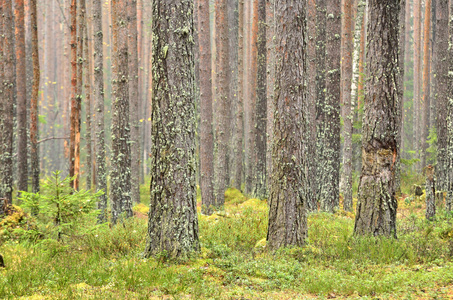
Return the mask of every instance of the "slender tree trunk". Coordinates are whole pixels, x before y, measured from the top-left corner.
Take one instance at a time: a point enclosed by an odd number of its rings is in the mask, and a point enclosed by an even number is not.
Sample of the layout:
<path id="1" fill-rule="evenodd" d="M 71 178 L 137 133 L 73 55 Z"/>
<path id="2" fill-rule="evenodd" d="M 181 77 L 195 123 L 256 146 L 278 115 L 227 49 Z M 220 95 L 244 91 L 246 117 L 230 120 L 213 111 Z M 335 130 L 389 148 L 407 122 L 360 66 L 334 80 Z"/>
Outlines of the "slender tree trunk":
<path id="1" fill-rule="evenodd" d="M 205 214 L 211 214 L 212 210 L 215 205 L 213 185 L 213 177 L 214 173 L 213 166 L 214 157 L 213 124 L 212 82 L 211 57 L 211 39 L 209 22 L 210 22 L 209 0 L 198 0 L 198 17 L 199 31 L 198 35 L 200 52 L 199 56 L 200 98 L 200 116 L 201 120 L 200 129 L 200 159 L 201 175 L 200 182 L 202 205 L 202 212 Z"/>
<path id="2" fill-rule="evenodd" d="M 435 216 L 436 212 L 435 199 L 436 192 L 435 187 L 434 168 L 432 165 L 428 165 L 425 169 L 426 183 L 425 187 L 426 199 L 426 213 L 425 215 L 427 220 L 432 220 Z"/>
<path id="3" fill-rule="evenodd" d="M 131 149 L 129 141 L 130 140 L 129 105 L 129 93 L 128 72 L 129 68 L 128 59 L 128 39 L 127 0 L 116 0 L 115 7 L 116 19 L 116 44 L 114 46 L 117 50 L 114 78 L 113 92 L 114 98 L 112 102 L 112 161 L 110 195 L 112 206 L 112 222 L 114 223 L 124 218 L 128 218 L 132 216 L 131 190 Z"/>
<path id="4" fill-rule="evenodd" d="M 83 66 L 85 78 L 84 86 L 85 88 L 85 104 L 86 126 L 86 131 L 85 135 L 86 143 L 86 189 L 91 191 L 93 178 L 92 176 L 93 162 L 93 158 L 92 135 L 91 133 L 92 129 L 92 121 L 91 117 L 92 113 L 92 100 L 91 102 L 92 94 L 91 84 L 92 80 L 92 73 L 91 44 L 89 41 L 89 30 L 88 25 L 91 25 L 85 20 L 83 37 L 84 45 L 84 62 Z M 87 15 L 87 6 L 84 2 L 85 6 L 85 11 Z"/>
<path id="5" fill-rule="evenodd" d="M 215 206 L 220 207 L 224 205 L 224 193 L 227 186 L 227 174 L 229 130 L 229 115 L 230 102 L 228 98 L 229 76 L 228 51 L 229 51 L 228 36 L 228 27 L 227 0 L 216 0 L 216 23 L 217 45 L 217 87 L 217 106 L 216 129 L 217 149 L 215 159 Z"/>
<path id="6" fill-rule="evenodd" d="M 130 124 L 131 132 L 130 130 L 131 160 L 131 195 L 133 203 L 140 203 L 140 167 L 141 163 L 140 154 L 140 143 L 139 139 L 140 133 L 139 110 L 140 105 L 139 101 L 138 70 L 138 44 L 137 40 L 138 36 L 137 25 L 137 0 L 130 0 L 128 6 L 128 46 L 129 56 L 128 60 L 129 64 L 129 87 L 130 109 Z"/>
<path id="7" fill-rule="evenodd" d="M 339 50 L 341 45 L 340 37 L 341 27 L 340 2 L 336 0 L 327 0 L 326 44 L 326 92 L 325 101 L 321 108 L 320 114 L 322 114 L 321 128 L 318 134 L 321 145 L 321 155 L 319 163 L 322 163 L 318 175 L 320 179 L 320 194 L 321 210 L 329 212 L 333 212 L 339 209 L 339 189 L 340 157 L 340 61 L 341 59 Z"/>
<path id="8" fill-rule="evenodd" d="M 304 131 L 308 129 L 307 106 L 307 92 L 304 83 L 307 77 L 306 68 L 307 49 L 306 44 L 307 29 L 306 24 L 306 1 L 301 1 L 284 0 L 275 2 L 276 69 L 274 102 L 275 108 L 274 114 L 273 159 L 273 171 L 271 179 L 269 203 L 270 207 L 269 216 L 268 243 L 270 249 L 291 246 L 302 246 L 305 242 L 307 232 L 306 209 L 306 200 L 302 191 L 306 180 L 305 161 L 308 154 L 304 152 L 303 143 Z"/>
<path id="9" fill-rule="evenodd" d="M 446 187 L 447 185 L 446 211 L 451 211 L 453 202 L 453 123 L 453 76 L 449 75 L 453 73 L 453 51 L 453 47 L 448 47 L 447 58 L 450 63 L 448 67 L 448 78 L 443 78 L 447 84 L 447 94 L 448 99 L 445 104 L 447 109 L 446 124 L 446 135 L 447 139 L 446 144 L 447 152 L 446 150 L 444 162 L 445 169 L 440 169 L 446 171 L 445 173 L 441 173 L 442 176 L 448 172 Z M 449 41 L 450 45 L 453 45 L 453 1 L 450 1 L 449 6 L 450 13 L 449 26 Z M 445 57 L 441 51 L 439 54 L 439 63 L 442 63 L 441 59 Z M 437 76 L 441 76 L 441 74 L 445 74 L 442 67 L 437 75 Z M 442 10 L 440 6 L 438 10 Z M 438 99 L 442 102 L 444 100 Z M 444 47 L 440 48 L 444 50 Z"/>
<path id="10" fill-rule="evenodd" d="M 152 50 L 153 62 L 157 65 L 153 69 L 152 134 L 151 151 L 151 194 L 148 229 L 149 238 L 145 252 L 147 256 L 160 254 L 164 252 L 169 258 L 188 258 L 191 253 L 200 249 L 199 241 L 196 202 L 195 171 L 195 121 L 194 83 L 195 77 L 193 49 L 193 0 L 172 1 L 156 0 L 153 4 L 153 46 Z"/>
<path id="11" fill-rule="evenodd" d="M 266 5 L 265 0 L 258 0 L 257 3 L 258 7 L 256 13 L 258 16 L 257 24 L 258 28 L 256 44 L 257 52 L 257 80 L 256 85 L 255 118 L 255 144 L 256 156 L 255 167 L 254 196 L 260 199 L 265 198 L 267 193 L 266 162 L 267 145 L 266 142 L 267 108 L 267 97 L 266 93 L 267 89 L 267 77 L 266 70 L 267 60 L 266 37 Z"/>
<path id="12" fill-rule="evenodd" d="M 24 0 L 14 0 L 15 28 L 15 39 L 16 61 L 16 84 L 17 106 L 17 167 L 18 173 L 17 186 L 19 191 L 28 191 L 28 152 L 27 148 L 28 140 L 27 125 L 28 121 L 27 106 L 27 95 L 26 76 L 25 35 L 24 6 Z"/>
<path id="13" fill-rule="evenodd" d="M 103 62 L 103 40 L 102 17 L 102 4 L 101 0 L 93 0 L 92 4 L 93 16 L 93 31 L 94 49 L 93 53 L 94 65 L 94 90 L 95 112 L 96 147 L 96 174 L 95 176 L 97 180 L 96 185 L 96 191 L 104 191 L 104 194 L 101 195 L 98 200 L 98 208 L 100 211 L 98 219 L 100 223 L 107 221 L 107 175 L 105 157 L 105 144 L 104 109 L 104 85 Z"/>
<path id="14" fill-rule="evenodd" d="M 39 157 L 38 146 L 37 142 L 38 138 L 38 96 L 40 81 L 39 49 L 38 46 L 38 30 L 37 17 L 36 0 L 30 0 L 30 13 L 32 36 L 32 48 L 33 70 L 33 82 L 30 112 L 30 142 L 31 146 L 30 151 L 30 155 L 32 182 L 32 193 L 38 193 L 40 189 L 40 185 L 39 180 L 40 176 Z"/>
<path id="15" fill-rule="evenodd" d="M 419 158 L 419 144 L 420 138 L 419 123 L 420 108 L 419 110 L 420 102 L 420 73 L 421 65 L 420 56 L 421 28 L 421 0 L 414 0 L 414 77 L 413 81 L 414 87 L 414 116 L 413 125 L 415 130 L 414 135 L 414 149 L 416 154 L 415 158 Z"/>
<path id="16" fill-rule="evenodd" d="M 342 65 L 344 78 L 341 79 L 343 84 L 342 99 L 343 97 L 344 126 L 343 137 L 344 137 L 343 160 L 343 196 L 344 200 L 343 205 L 345 211 L 352 211 L 352 145 L 353 115 L 351 95 L 352 73 L 353 36 L 353 4 L 352 0 L 344 0 L 344 11 L 343 30 L 345 39 L 344 44 L 344 52 L 342 56 Z"/>
<path id="17" fill-rule="evenodd" d="M 266 0 L 266 22 L 267 26 L 266 30 L 267 42 L 267 86 L 267 123 L 266 127 L 267 139 L 267 153 L 266 159 L 268 194 L 269 192 L 269 185 L 272 172 L 272 152 L 273 130 L 274 111 L 273 104 L 274 92 L 275 70 L 275 44 L 274 37 L 275 21 L 274 17 L 275 5 L 275 0 Z"/>
<path id="18" fill-rule="evenodd" d="M 71 0 L 70 13 L 70 27 L 71 40 L 70 44 L 71 50 L 70 49 L 71 65 L 71 102 L 70 125 L 70 135 L 69 158 L 69 176 L 74 179 L 71 182 L 71 186 L 76 190 L 78 186 L 78 175 L 76 172 L 76 136 L 78 131 L 77 129 L 79 117 L 80 109 L 79 111 L 80 102 L 78 98 L 77 79 L 77 17 L 77 0 Z"/>
<path id="19" fill-rule="evenodd" d="M 431 14 L 431 0 L 426 0 L 425 3 L 424 35 L 423 46 L 423 72 L 422 76 L 423 80 L 423 85 L 422 90 L 423 92 L 422 97 L 423 109 L 421 113 L 422 119 L 422 130 L 421 134 L 422 154 L 422 167 L 425 167 L 427 163 L 427 151 L 428 145 L 427 140 L 429 133 L 429 123 L 430 101 L 430 50 Z"/>
<path id="20" fill-rule="evenodd" d="M 396 161 L 398 155 L 399 103 L 399 89 L 403 87 L 398 86 L 400 73 L 398 64 L 400 0 L 369 0 L 369 17 L 367 43 L 367 84 L 363 124 L 363 141 L 362 150 L 363 156 L 355 225 L 354 232 L 359 235 L 375 235 L 396 236 L 396 217 L 397 201 L 395 197 L 395 188 L 394 184 Z"/>
<path id="21" fill-rule="evenodd" d="M 452 62 L 449 56 L 449 25 L 448 0 L 437 0 L 437 6 L 436 24 L 437 30 L 436 42 L 434 45 L 434 49 L 437 59 L 434 61 L 436 106 L 437 114 L 436 122 L 437 134 L 437 165 L 435 170 L 437 179 L 436 184 L 436 190 L 441 191 L 445 191 L 450 190 L 448 174 L 449 170 L 448 165 L 451 154 L 449 152 L 448 146 L 450 130 L 448 120 L 449 106 L 448 102 L 452 94 L 448 92 L 451 91 L 451 81 L 449 75 L 449 61 L 451 66 Z M 452 12 L 450 12 L 450 23 L 452 22 L 451 17 Z M 453 34 L 450 31 L 450 36 Z"/>

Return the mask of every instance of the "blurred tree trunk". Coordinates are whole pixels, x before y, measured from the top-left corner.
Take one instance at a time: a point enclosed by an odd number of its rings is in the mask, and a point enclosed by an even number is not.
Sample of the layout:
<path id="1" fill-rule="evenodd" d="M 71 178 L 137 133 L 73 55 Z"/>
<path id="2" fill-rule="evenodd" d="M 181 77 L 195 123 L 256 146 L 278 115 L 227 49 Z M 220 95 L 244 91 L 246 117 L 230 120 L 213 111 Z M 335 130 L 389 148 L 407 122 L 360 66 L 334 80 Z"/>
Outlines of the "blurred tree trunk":
<path id="1" fill-rule="evenodd" d="M 267 123 L 266 127 L 267 139 L 267 144 L 266 148 L 267 152 L 266 156 L 267 180 L 267 188 L 269 194 L 269 185 L 272 172 L 272 151 L 273 129 L 274 111 L 273 104 L 274 92 L 275 70 L 275 41 L 274 36 L 275 22 L 274 18 L 275 4 L 275 0 L 266 0 L 266 22 L 267 26 L 266 30 L 267 42 L 267 53 L 266 57 L 267 61 L 267 82 L 266 86 L 267 90 Z"/>
<path id="2" fill-rule="evenodd" d="M 273 173 L 271 178 L 269 204 L 270 208 L 269 215 L 268 244 L 270 249 L 291 246 L 300 246 L 304 245 L 307 232 L 306 206 L 306 200 L 302 191 L 306 180 L 305 161 L 308 154 L 304 152 L 303 144 L 304 140 L 304 131 L 308 129 L 307 109 L 307 92 L 304 83 L 307 77 L 306 68 L 307 49 L 306 44 L 307 29 L 306 24 L 306 1 L 292 1 L 275 1 L 275 8 L 276 66 L 274 103 L 275 107 L 274 116 L 274 125 L 272 167 Z"/>
<path id="3" fill-rule="evenodd" d="M 422 167 L 424 168 L 427 163 L 427 151 L 428 145 L 427 140 L 429 133 L 429 124 L 430 102 L 430 51 L 431 15 L 431 0 L 426 0 L 425 3 L 424 33 L 423 42 L 423 72 L 422 77 L 423 85 L 422 90 L 423 92 L 422 97 L 423 111 L 421 112 L 422 122 L 421 142 L 422 160 Z"/>
<path id="4" fill-rule="evenodd" d="M 12 158 L 13 148 L 13 113 L 15 86 L 14 34 L 12 7 L 12 1 L 6 0 L 2 0 L 2 5 L 3 33 L 0 35 L 2 48 L 1 56 L 0 69 L 1 74 L 0 79 L 3 87 L 0 93 L 0 129 L 0 156 L 0 187 L 0 216 L 5 213 L 6 206 L 12 203 L 13 179 L 13 162 Z"/>
<path id="5" fill-rule="evenodd" d="M 435 216 L 436 213 L 435 198 L 436 193 L 435 188 L 434 168 L 432 165 L 428 165 L 425 169 L 426 185 L 425 184 L 426 202 L 426 213 L 425 215 L 427 220 L 432 220 Z"/>
<path id="6" fill-rule="evenodd" d="M 413 99 L 414 113 L 413 127 L 414 129 L 414 144 L 415 158 L 420 158 L 419 154 L 419 148 L 421 135 L 419 130 L 420 116 L 420 80 L 421 58 L 420 50 L 421 34 L 421 0 L 414 0 L 414 74 L 413 82 L 414 92 L 414 101 Z"/>
<path id="7" fill-rule="evenodd" d="M 451 155 L 448 148 L 449 135 L 448 118 L 449 106 L 448 102 L 452 95 L 449 90 L 451 84 L 449 80 L 449 66 L 448 62 L 452 63 L 449 56 L 449 21 L 448 0 L 437 0 L 437 6 L 436 23 L 437 31 L 436 42 L 434 45 L 434 52 L 436 52 L 436 60 L 433 60 L 435 77 L 435 87 L 437 118 L 436 117 L 437 137 L 437 152 L 436 181 L 436 190 L 441 191 L 445 191 L 450 190 L 448 173 L 449 174 L 448 164 Z M 450 31 L 450 36 L 453 34 Z"/>
<path id="8" fill-rule="evenodd" d="M 91 23 L 86 18 L 84 26 L 83 38 L 84 44 L 84 58 L 83 67 L 84 71 L 85 103 L 86 127 L 85 140 L 86 138 L 86 189 L 91 191 L 93 178 L 92 174 L 93 164 L 92 130 L 92 91 L 91 87 L 92 79 L 92 61 L 91 56 L 92 52 L 91 48 L 92 44 L 89 38 L 89 30 Z M 85 6 L 85 14 L 88 14 L 87 6 L 84 2 Z"/>
<path id="9" fill-rule="evenodd" d="M 205 214 L 211 214 L 215 204 L 214 197 L 213 182 L 214 172 L 213 168 L 214 156 L 213 125 L 212 80 L 211 57 L 211 48 L 210 21 L 209 0 L 198 0 L 198 28 L 199 53 L 200 103 L 200 161 L 201 175 L 200 182 L 202 206 L 202 212 Z"/>
<path id="10" fill-rule="evenodd" d="M 104 84 L 103 61 L 103 40 L 102 17 L 102 4 L 101 0 L 93 0 L 93 4 L 92 8 L 93 12 L 93 35 L 94 47 L 93 51 L 94 67 L 94 90 L 95 112 L 96 147 L 95 173 L 96 181 L 96 191 L 104 190 L 104 194 L 99 197 L 98 208 L 100 212 L 98 219 L 101 223 L 107 221 L 107 181 L 105 155 L 105 138 L 104 115 Z"/>
<path id="11" fill-rule="evenodd" d="M 138 68 L 138 49 L 137 12 L 137 0 L 130 0 L 128 3 L 128 51 L 129 55 L 128 59 L 129 67 L 129 85 L 130 117 L 131 165 L 130 169 L 131 173 L 131 195 L 133 203 L 140 203 L 140 155 L 140 133 L 139 110 L 140 105 L 139 101 Z"/>
<path id="12" fill-rule="evenodd" d="M 116 56 L 113 80 L 112 119 L 112 148 L 111 159 L 112 161 L 110 195 L 112 206 L 112 222 L 115 223 L 119 220 L 132 217 L 131 189 L 131 149 L 130 144 L 129 101 L 129 92 L 128 73 L 129 69 L 128 58 L 128 19 L 127 0 L 116 0 L 114 9 L 116 14 L 115 22 L 116 38 L 114 41 L 114 48 L 116 48 Z"/>
<path id="13" fill-rule="evenodd" d="M 397 201 L 395 197 L 395 167 L 398 156 L 399 102 L 399 91 L 402 87 L 397 85 L 400 73 L 398 64 L 399 40 L 399 30 L 400 0 L 369 0 L 369 15 L 367 45 L 367 83 L 363 124 L 363 143 L 362 147 L 363 159 L 362 171 L 360 179 L 356 218 L 354 232 L 358 235 L 376 235 L 396 236 L 396 219 Z"/>
<path id="14" fill-rule="evenodd" d="M 17 106 L 17 168 L 18 172 L 17 187 L 19 191 L 28 191 L 28 135 L 27 126 L 28 122 L 27 103 L 26 66 L 25 37 L 24 4 L 24 0 L 14 0 L 14 12 L 15 16 L 14 20 L 15 24 L 15 40 L 16 62 L 16 84 Z"/>
<path id="15" fill-rule="evenodd" d="M 266 144 L 267 106 L 267 77 L 266 70 L 267 60 L 266 37 L 266 5 L 265 0 L 258 0 L 255 14 L 257 14 L 257 25 L 258 27 L 256 43 L 257 54 L 256 83 L 256 96 L 254 114 L 255 112 L 255 149 L 256 153 L 255 158 L 255 175 L 253 195 L 259 199 L 265 198 L 267 193 L 266 162 L 266 155 L 267 149 Z"/>
<path id="16" fill-rule="evenodd" d="M 341 13 L 340 1 L 334 0 L 327 0 L 326 41 L 326 90 L 324 103 L 321 105 L 319 115 L 321 115 L 320 124 L 320 129 L 318 133 L 318 138 L 320 143 L 321 155 L 318 162 L 321 164 L 318 175 L 320 182 L 320 191 L 319 195 L 321 206 L 321 210 L 331 212 L 338 210 L 339 206 L 340 144 L 340 65 L 341 55 L 339 50 L 341 46 L 341 40 L 340 36 L 341 32 Z"/>
<path id="17" fill-rule="evenodd" d="M 220 207 L 224 205 L 224 193 L 227 186 L 227 174 L 229 130 L 230 102 L 228 98 L 229 84 L 229 64 L 228 55 L 229 51 L 228 34 L 228 25 L 227 0 L 216 0 L 216 17 L 217 63 L 217 103 L 216 131 L 217 149 L 215 159 L 215 206 Z"/>
<path id="18" fill-rule="evenodd" d="M 351 95 L 352 73 L 353 37 L 353 26 L 354 22 L 353 15 L 353 0 L 344 0 L 344 13 L 342 29 L 344 38 L 344 44 L 342 58 L 342 66 L 344 78 L 341 79 L 342 83 L 342 91 L 344 120 L 343 136 L 344 140 L 343 155 L 343 171 L 342 178 L 343 200 L 343 206 L 345 211 L 352 211 L 352 145 L 353 115 Z"/>
<path id="19" fill-rule="evenodd" d="M 148 230 L 148 242 L 145 252 L 146 256 L 153 256 L 164 253 L 171 258 L 188 258 L 191 253 L 200 250 L 196 204 L 195 169 L 196 160 L 195 155 L 195 121 L 194 82 L 195 78 L 193 44 L 193 0 L 172 1 L 156 0 L 153 4 L 153 46 L 152 50 L 153 60 L 157 65 L 153 69 L 152 133 L 151 152 L 151 182 L 150 187 L 151 193 Z"/>
<path id="20" fill-rule="evenodd" d="M 38 39 L 38 32 L 37 13 L 36 0 L 30 0 L 30 13 L 32 36 L 32 48 L 33 70 L 33 78 L 32 95 L 30 105 L 30 160 L 32 180 L 32 193 L 38 193 L 40 189 L 40 184 L 39 180 L 40 176 L 39 155 L 38 146 L 39 131 L 38 124 L 38 97 L 40 81 L 40 73 Z"/>

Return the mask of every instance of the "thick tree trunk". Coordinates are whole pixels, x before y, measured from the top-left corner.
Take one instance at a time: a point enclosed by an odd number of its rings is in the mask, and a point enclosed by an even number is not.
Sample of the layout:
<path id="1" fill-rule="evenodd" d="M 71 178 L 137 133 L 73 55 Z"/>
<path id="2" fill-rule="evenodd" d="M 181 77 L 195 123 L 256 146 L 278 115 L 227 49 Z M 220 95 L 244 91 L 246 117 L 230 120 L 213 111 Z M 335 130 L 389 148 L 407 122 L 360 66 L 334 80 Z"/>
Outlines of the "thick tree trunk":
<path id="1" fill-rule="evenodd" d="M 15 0 L 14 5 L 15 21 L 15 39 L 16 61 L 16 80 L 17 114 L 17 168 L 18 172 L 17 187 L 19 191 L 28 191 L 28 152 L 27 148 L 28 140 L 27 125 L 28 121 L 27 106 L 27 94 L 26 75 L 25 34 L 24 9 L 24 0 Z"/>
<path id="2" fill-rule="evenodd" d="M 139 101 L 138 68 L 138 44 L 137 40 L 138 36 L 137 25 L 137 0 L 128 1 L 128 51 L 129 55 L 128 59 L 129 67 L 129 88 L 130 110 L 130 133 L 131 165 L 130 169 L 131 173 L 131 195 L 133 203 L 140 203 L 140 167 L 141 163 L 140 138 L 139 140 L 140 133 L 139 110 L 140 105 Z"/>
<path id="3" fill-rule="evenodd" d="M 0 187 L 0 216 L 4 213 L 7 206 L 12 203 L 13 177 L 13 163 L 12 159 L 13 147 L 13 108 L 14 102 L 15 80 L 14 71 L 15 73 L 14 46 L 14 33 L 12 7 L 12 2 L 8 0 L 3 0 L 3 9 L 2 13 L 3 21 L 3 31 L 0 37 L 3 50 L 2 60 L 0 64 L 2 71 L 1 83 L 3 87 L 0 93 L 0 129 L 0 156 Z"/>
<path id="4" fill-rule="evenodd" d="M 199 47 L 199 53 L 200 103 L 200 161 L 201 175 L 200 182 L 202 206 L 202 212 L 205 214 L 211 214 L 215 203 L 214 199 L 213 180 L 214 175 L 213 164 L 214 159 L 213 122 L 212 84 L 211 53 L 210 17 L 209 6 L 209 0 L 198 0 L 198 19 L 199 29 L 198 33 Z"/>
<path id="5" fill-rule="evenodd" d="M 424 35 L 423 46 L 423 70 L 422 79 L 423 83 L 422 92 L 423 92 L 422 97 L 422 110 L 421 114 L 422 120 L 421 125 L 422 123 L 421 140 L 421 149 L 422 153 L 421 157 L 422 161 L 422 165 L 423 169 L 426 166 L 427 162 L 426 163 L 428 153 L 427 152 L 428 145 L 427 140 L 429 133 L 429 124 L 430 102 L 430 77 L 431 79 L 430 70 L 430 50 L 431 16 L 431 0 L 426 0 L 425 3 Z"/>
<path id="6" fill-rule="evenodd" d="M 33 70 L 33 80 L 32 95 L 30 105 L 30 158 L 32 181 L 32 193 L 38 193 L 40 189 L 40 185 L 39 180 L 40 176 L 39 155 L 37 142 L 39 133 L 38 124 L 38 97 L 40 81 L 39 49 L 38 46 L 38 30 L 37 17 L 36 0 L 30 0 L 30 13 L 32 36 L 32 48 Z"/>
<path id="7" fill-rule="evenodd" d="M 395 188 L 394 183 L 396 162 L 398 155 L 399 103 L 400 99 L 398 98 L 400 86 L 398 86 L 400 73 L 398 64 L 400 0 L 370 0 L 369 5 L 369 17 L 367 43 L 367 84 L 363 122 L 362 171 L 360 179 L 356 218 L 354 232 L 358 235 L 375 235 L 396 236 L 396 219 L 397 201 L 395 197 Z"/>
<path id="8" fill-rule="evenodd" d="M 194 87 L 193 24 L 193 0 L 171 1 L 155 0 L 153 4 L 153 45 L 152 52 L 154 65 L 153 70 L 152 132 L 151 155 L 151 182 L 150 186 L 151 194 L 148 229 L 149 237 L 145 252 L 147 256 L 156 255 L 163 253 L 172 258 L 187 258 L 191 252 L 199 250 L 198 227 L 196 204 L 195 169 L 195 116 Z"/>
<path id="9" fill-rule="evenodd" d="M 258 15 L 257 24 L 258 28 L 256 44 L 257 52 L 257 76 L 256 87 L 255 116 L 255 149 L 256 153 L 255 158 L 255 172 L 254 189 L 253 194 L 256 198 L 261 199 L 265 198 L 267 193 L 266 158 L 267 146 L 266 142 L 267 112 L 267 77 L 266 70 L 267 60 L 266 37 L 266 5 L 265 0 L 258 0 L 257 3 L 258 7 L 256 13 Z"/>
<path id="10" fill-rule="evenodd" d="M 101 0 L 93 0 L 93 30 L 94 50 L 93 54 L 94 64 L 94 90 L 95 112 L 96 147 L 96 176 L 96 190 L 105 192 L 99 197 L 98 208 L 100 212 L 98 219 L 101 223 L 107 221 L 107 182 L 105 156 L 104 102 L 104 87 L 103 64 L 103 40 L 102 17 L 102 4 Z"/>
<path id="11" fill-rule="evenodd" d="M 116 14 L 116 45 L 117 51 L 114 77 L 113 93 L 114 97 L 112 103 L 112 161 L 110 195 L 112 206 L 112 222 L 116 223 L 119 219 L 128 218 L 132 216 L 131 190 L 131 149 L 130 144 L 129 101 L 129 93 L 128 72 L 129 68 L 128 61 L 128 39 L 127 0 L 116 0 L 115 6 Z"/>
<path id="12" fill-rule="evenodd" d="M 448 0 L 437 0 L 437 6 L 436 24 L 437 30 L 436 42 L 434 45 L 434 49 L 437 59 L 433 62 L 435 75 L 436 103 L 437 116 L 436 120 L 437 136 L 437 155 L 436 178 L 436 190 L 441 191 L 446 191 L 450 189 L 448 185 L 448 178 L 449 170 L 448 165 L 451 154 L 448 151 L 449 132 L 448 123 L 448 101 L 452 94 L 448 92 L 451 84 L 449 80 L 449 66 L 448 62 L 452 63 L 449 57 L 449 31 L 448 27 L 449 21 L 448 4 Z M 450 36 L 453 34 L 450 31 Z"/>
<path id="13" fill-rule="evenodd" d="M 275 21 L 274 17 L 275 5 L 275 0 L 266 0 L 266 22 L 267 26 L 266 30 L 267 42 L 267 53 L 266 57 L 267 61 L 267 93 L 267 123 L 266 127 L 267 139 L 267 144 L 266 165 L 267 171 L 268 194 L 269 192 L 269 185 L 272 172 L 272 152 L 273 130 L 273 122 L 274 118 L 273 115 L 274 111 L 273 104 L 274 92 L 275 70 L 275 44 L 274 37 Z"/>
<path id="14" fill-rule="evenodd" d="M 292 246 L 302 246 L 305 242 L 307 232 L 306 209 L 306 201 L 303 190 L 306 179 L 305 162 L 307 154 L 304 150 L 303 142 L 304 136 L 304 131 L 308 129 L 307 98 L 307 92 L 304 83 L 307 77 L 306 68 L 307 49 L 306 44 L 307 29 L 306 24 L 306 1 L 276 1 L 275 5 L 276 67 L 276 73 L 274 103 L 275 107 L 274 118 L 273 162 L 269 202 L 270 207 L 269 216 L 268 242 L 270 249 Z"/>
<path id="15" fill-rule="evenodd" d="M 343 32 L 345 38 L 344 43 L 344 52 L 342 56 L 342 66 L 344 78 L 341 79 L 343 86 L 342 94 L 343 104 L 344 121 L 343 136 L 344 140 L 343 155 L 343 171 L 342 178 L 343 200 L 343 206 L 345 211 L 352 211 L 352 141 L 353 119 L 353 115 L 351 95 L 353 47 L 353 0 L 344 0 L 344 7 Z"/>
<path id="16" fill-rule="evenodd" d="M 229 82 L 229 66 L 228 55 L 229 51 L 228 34 L 228 27 L 227 0 L 216 0 L 216 23 L 217 45 L 217 63 L 218 69 L 216 70 L 217 74 L 217 101 L 216 134 L 217 146 L 215 160 L 215 206 L 220 207 L 224 205 L 224 195 L 227 184 L 228 143 L 229 139 L 229 116 L 230 102 L 228 98 Z"/>
<path id="17" fill-rule="evenodd" d="M 340 2 L 336 0 L 327 0 L 326 43 L 326 86 L 325 101 L 321 107 L 319 114 L 322 116 L 320 120 L 320 129 L 318 133 L 319 144 L 318 148 L 321 153 L 318 162 L 320 165 L 318 176 L 320 180 L 320 191 L 319 195 L 321 206 L 321 210 L 331 212 L 338 210 L 339 206 L 339 189 L 340 157 L 340 62 L 341 58 L 339 49 L 341 45 L 340 35 L 341 31 L 341 9 Z"/>

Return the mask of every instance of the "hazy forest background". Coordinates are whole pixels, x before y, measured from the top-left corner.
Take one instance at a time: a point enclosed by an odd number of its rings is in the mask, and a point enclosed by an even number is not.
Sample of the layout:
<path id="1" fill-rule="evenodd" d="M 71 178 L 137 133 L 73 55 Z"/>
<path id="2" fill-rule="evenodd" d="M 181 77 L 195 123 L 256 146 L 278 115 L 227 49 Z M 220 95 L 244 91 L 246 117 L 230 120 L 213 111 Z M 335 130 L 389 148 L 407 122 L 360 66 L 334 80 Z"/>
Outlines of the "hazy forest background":
<path id="1" fill-rule="evenodd" d="M 453 0 L 212 0 L 0 0 L 0 298 L 43 299 L 335 299 L 453 299 L 453 271 L 453 5 Z"/>

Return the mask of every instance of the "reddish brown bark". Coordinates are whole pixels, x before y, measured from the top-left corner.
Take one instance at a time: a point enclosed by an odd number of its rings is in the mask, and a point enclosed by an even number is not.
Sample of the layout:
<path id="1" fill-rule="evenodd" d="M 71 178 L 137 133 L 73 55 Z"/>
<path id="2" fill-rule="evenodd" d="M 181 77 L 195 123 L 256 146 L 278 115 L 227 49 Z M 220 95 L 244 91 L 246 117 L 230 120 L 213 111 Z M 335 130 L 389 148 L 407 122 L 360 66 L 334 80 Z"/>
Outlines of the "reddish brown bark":
<path id="1" fill-rule="evenodd" d="M 431 15 L 431 0 L 426 0 L 425 5 L 424 33 L 423 50 L 423 88 L 422 86 L 423 96 L 422 101 L 423 107 L 423 111 L 421 112 L 422 120 L 421 145 L 422 143 L 422 167 L 426 166 L 427 151 L 428 145 L 427 140 L 429 133 L 429 123 L 430 101 L 430 49 Z"/>
<path id="2" fill-rule="evenodd" d="M 71 39 L 70 48 L 71 66 L 71 102 L 70 125 L 70 134 L 69 157 L 69 176 L 74 178 L 71 182 L 71 185 L 75 190 L 78 186 L 78 173 L 76 173 L 76 138 L 78 130 L 77 130 L 79 122 L 80 102 L 78 98 L 77 81 L 77 0 L 72 0 L 70 8 L 70 29 Z"/>

